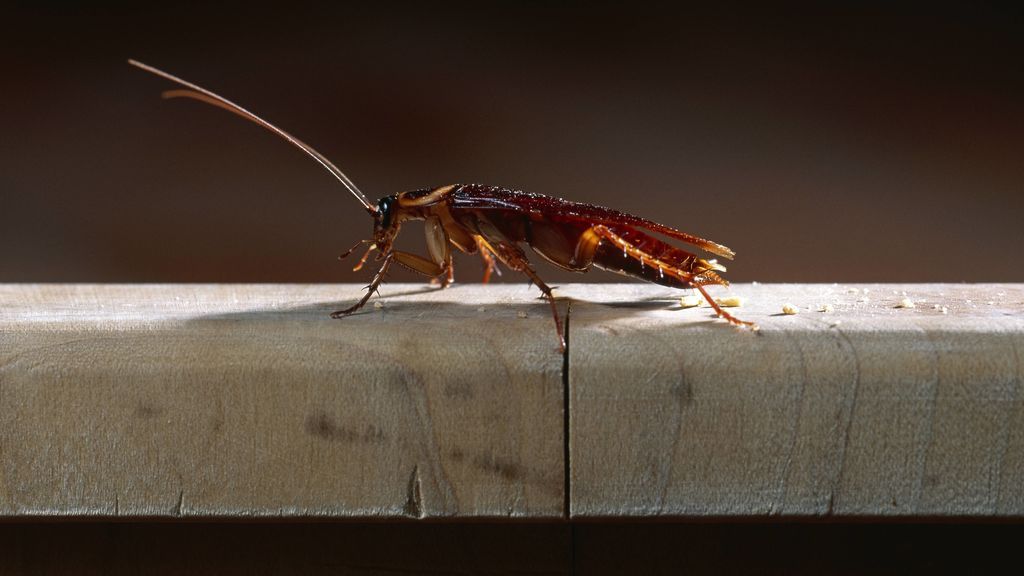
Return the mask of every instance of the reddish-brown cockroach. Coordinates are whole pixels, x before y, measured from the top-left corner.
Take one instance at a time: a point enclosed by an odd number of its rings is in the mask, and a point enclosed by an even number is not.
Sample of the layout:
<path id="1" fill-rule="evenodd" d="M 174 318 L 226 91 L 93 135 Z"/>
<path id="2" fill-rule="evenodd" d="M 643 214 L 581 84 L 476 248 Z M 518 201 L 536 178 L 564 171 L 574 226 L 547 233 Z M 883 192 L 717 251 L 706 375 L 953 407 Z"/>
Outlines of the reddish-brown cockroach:
<path id="1" fill-rule="evenodd" d="M 383 197 L 374 205 L 336 166 L 310 146 L 223 97 L 173 75 L 131 59 L 129 63 L 187 88 L 165 91 L 164 98 L 187 97 L 226 109 L 277 134 L 316 160 L 350 191 L 374 219 L 373 240 L 362 240 L 340 257 L 348 256 L 363 243 L 370 245 L 354 269 L 359 270 L 375 249 L 381 265 L 363 297 L 351 307 L 331 314 L 336 319 L 361 309 L 383 281 L 391 265 L 395 263 L 437 280 L 443 288 L 453 281 L 452 246 L 466 253 L 480 253 L 485 267 L 483 282 L 488 282 L 498 260 L 514 271 L 524 273 L 542 292 L 550 304 L 560 345 L 564 349 L 562 324 L 551 289 L 534 271 L 519 244 L 524 242 L 535 252 L 561 269 L 586 273 L 592 266 L 673 288 L 696 288 L 720 317 L 735 325 L 754 326 L 727 313 L 710 297 L 704 286 L 729 284 L 716 273 L 726 269 L 714 260 L 705 260 L 652 236 L 649 231 L 679 240 L 730 260 L 734 252 L 724 246 L 640 217 L 605 208 L 536 194 L 477 184 L 456 184 L 404 192 Z M 403 223 L 417 220 L 425 221 L 428 258 L 393 249 L 393 243 Z"/>

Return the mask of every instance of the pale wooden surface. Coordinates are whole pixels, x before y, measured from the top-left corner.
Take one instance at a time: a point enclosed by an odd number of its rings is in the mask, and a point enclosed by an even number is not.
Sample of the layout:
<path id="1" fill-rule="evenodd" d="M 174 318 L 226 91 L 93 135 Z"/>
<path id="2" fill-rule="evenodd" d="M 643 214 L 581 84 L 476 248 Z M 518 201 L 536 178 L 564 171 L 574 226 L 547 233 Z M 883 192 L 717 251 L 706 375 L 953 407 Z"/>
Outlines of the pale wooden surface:
<path id="1" fill-rule="evenodd" d="M 571 393 L 571 504 L 575 517 L 636 515 L 730 516 L 797 515 L 999 516 L 1024 514 L 1024 411 L 1020 357 L 1024 342 L 1024 288 L 1020 285 L 740 285 L 730 291 L 748 300 L 735 314 L 761 324 L 758 333 L 721 326 L 706 308 L 679 309 L 669 305 L 672 291 L 632 286 L 586 288 L 572 308 L 569 378 Z M 779 314 L 785 302 L 802 307 L 795 317 Z M 906 297 L 915 301 L 915 308 L 895 308 Z M 815 312 L 822 304 L 832 305 L 833 312 Z"/>
<path id="2" fill-rule="evenodd" d="M 748 298 L 736 315 L 762 324 L 758 334 L 727 326 L 704 308 L 679 309 L 679 291 L 648 285 L 570 285 L 559 290 L 563 314 L 571 299 L 569 358 L 569 447 L 564 446 L 563 357 L 556 349 L 551 318 L 536 289 L 519 284 L 499 286 L 459 285 L 442 292 L 419 285 L 385 285 L 383 306 L 341 321 L 326 316 L 360 294 L 356 286 L 199 285 L 167 286 L 0 285 L 0 516 L 337 517 L 558 517 L 565 514 L 564 474 L 569 467 L 572 517 L 826 515 L 847 516 L 1024 516 L 1024 404 L 1019 356 L 1024 340 L 1024 288 L 1020 285 L 944 285 L 866 286 L 834 285 L 738 285 L 731 292 Z M 796 317 L 778 314 L 787 301 L 805 308 Z M 913 309 L 894 309 L 904 292 L 917 303 Z"/>
<path id="3" fill-rule="evenodd" d="M 384 308 L 366 307 L 366 313 L 335 321 L 327 315 L 362 294 L 356 286 L 169 286 L 0 286 L 0 516 L 61 515 L 117 516 L 542 517 L 560 517 L 564 508 L 562 357 L 556 352 L 546 305 L 523 285 L 495 287 L 484 294 L 467 286 L 439 292 L 422 286 L 390 286 L 384 294 L 417 293 L 387 298 Z"/>

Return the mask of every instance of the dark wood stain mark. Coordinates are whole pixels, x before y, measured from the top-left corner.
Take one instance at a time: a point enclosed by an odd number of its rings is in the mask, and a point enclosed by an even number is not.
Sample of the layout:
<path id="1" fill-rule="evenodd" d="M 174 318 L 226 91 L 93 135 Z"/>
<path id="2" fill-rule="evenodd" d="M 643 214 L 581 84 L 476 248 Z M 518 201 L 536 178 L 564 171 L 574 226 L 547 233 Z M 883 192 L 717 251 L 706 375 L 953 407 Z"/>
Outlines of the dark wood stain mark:
<path id="1" fill-rule="evenodd" d="M 304 425 L 307 433 L 326 440 L 347 442 L 380 443 L 387 440 L 387 435 L 379 428 L 370 423 L 361 429 L 350 426 L 340 425 L 323 412 L 308 416 Z"/>
<path id="2" fill-rule="evenodd" d="M 510 481 L 521 480 L 526 473 L 522 465 L 517 462 L 491 455 L 485 456 L 478 456 L 473 459 L 473 464 L 480 469 L 486 472 L 499 476 L 505 480 Z"/>
<path id="3" fill-rule="evenodd" d="M 444 396 L 451 399 L 464 400 L 468 400 L 474 398 L 475 394 L 470 384 L 465 382 L 449 382 L 444 385 L 443 392 Z"/>
<path id="4" fill-rule="evenodd" d="M 688 382 L 681 380 L 670 387 L 671 393 L 675 396 L 680 408 L 685 408 L 693 406 L 695 403 L 693 391 L 691 386 Z"/>
<path id="5" fill-rule="evenodd" d="M 150 419 L 159 416 L 165 412 L 163 408 L 159 406 L 143 402 L 138 404 L 135 409 L 135 417 L 142 419 Z"/>

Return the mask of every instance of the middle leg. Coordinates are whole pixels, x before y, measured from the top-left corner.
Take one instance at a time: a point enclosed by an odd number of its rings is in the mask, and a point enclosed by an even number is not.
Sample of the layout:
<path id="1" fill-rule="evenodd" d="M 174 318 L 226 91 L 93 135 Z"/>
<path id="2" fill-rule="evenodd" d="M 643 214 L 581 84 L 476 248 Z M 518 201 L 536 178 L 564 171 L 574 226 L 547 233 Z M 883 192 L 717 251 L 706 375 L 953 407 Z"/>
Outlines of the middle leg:
<path id="1" fill-rule="evenodd" d="M 560 349 L 564 354 L 566 347 L 562 322 L 556 305 L 552 290 L 539 276 L 531 266 L 523 251 L 518 246 L 507 241 L 503 240 L 493 243 L 494 254 L 507 266 L 515 271 L 524 273 L 542 292 L 544 297 L 548 300 L 555 324 Z"/>

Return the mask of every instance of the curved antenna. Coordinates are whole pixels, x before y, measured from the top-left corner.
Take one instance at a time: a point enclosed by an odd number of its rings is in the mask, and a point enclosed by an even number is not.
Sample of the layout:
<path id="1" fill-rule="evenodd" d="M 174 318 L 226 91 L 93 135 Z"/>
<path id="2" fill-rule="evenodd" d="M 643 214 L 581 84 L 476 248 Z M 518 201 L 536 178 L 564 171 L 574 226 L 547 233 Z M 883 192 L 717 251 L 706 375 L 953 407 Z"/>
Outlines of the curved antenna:
<path id="1" fill-rule="evenodd" d="M 163 71 L 130 58 L 127 62 L 131 65 L 186 87 L 189 90 L 170 90 L 162 93 L 162 97 L 167 98 L 183 97 L 195 99 L 227 110 L 259 125 L 279 136 L 303 151 L 317 161 L 350 191 L 371 214 L 375 214 L 378 210 L 344 173 L 329 160 L 310 146 L 238 105 L 208 90 Z"/>

